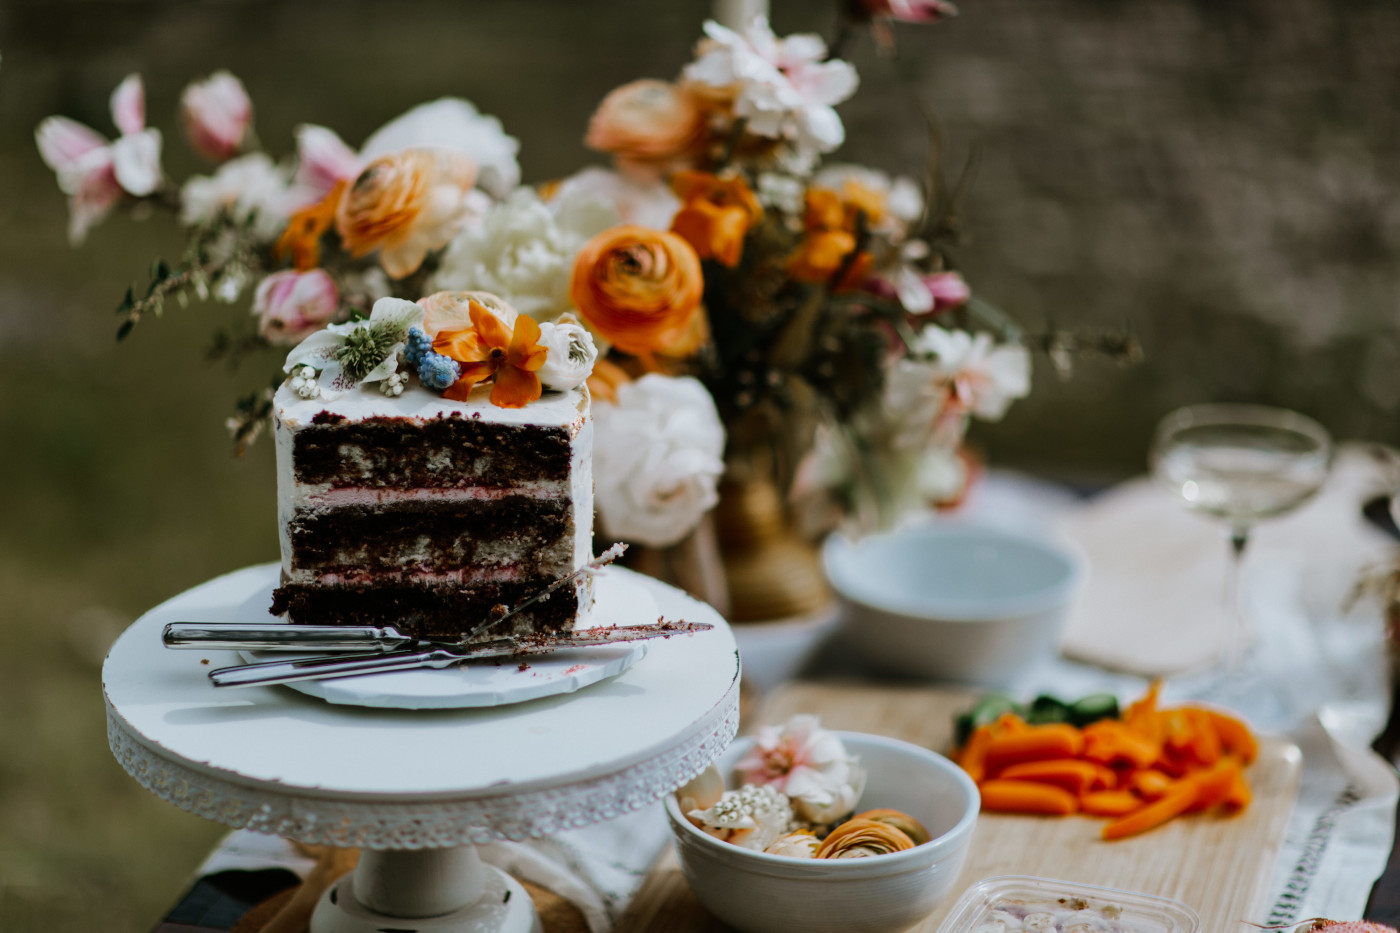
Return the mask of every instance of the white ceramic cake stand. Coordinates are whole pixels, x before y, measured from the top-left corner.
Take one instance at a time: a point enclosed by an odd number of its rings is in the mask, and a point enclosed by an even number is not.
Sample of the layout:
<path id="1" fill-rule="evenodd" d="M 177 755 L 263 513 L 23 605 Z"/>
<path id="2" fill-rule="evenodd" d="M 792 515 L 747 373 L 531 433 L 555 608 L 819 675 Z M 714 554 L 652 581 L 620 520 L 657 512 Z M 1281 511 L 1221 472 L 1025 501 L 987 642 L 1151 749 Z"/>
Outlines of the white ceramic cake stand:
<path id="1" fill-rule="evenodd" d="M 732 740 L 738 725 L 739 667 L 733 635 L 714 609 L 654 580 L 618 570 L 649 593 L 665 618 L 712 623 L 711 632 L 653 641 L 645 658 L 618 676 L 575 693 L 506 706 L 453 710 L 375 709 L 335 705 L 280 687 L 214 689 L 205 672 L 241 660 L 232 652 L 169 651 L 161 646 L 160 632 L 167 621 L 218 621 L 227 618 L 267 571 L 257 566 L 209 581 L 149 611 L 116 640 L 102 669 L 110 745 L 119 762 L 142 786 L 179 807 L 218 822 L 307 842 L 365 849 L 357 870 L 326 894 L 313 917 L 312 933 L 368 933 L 381 930 L 526 932 L 540 928 L 530 898 L 517 881 L 480 861 L 473 844 L 502 838 L 516 840 L 541 837 L 625 814 L 653 802 L 705 768 Z"/>

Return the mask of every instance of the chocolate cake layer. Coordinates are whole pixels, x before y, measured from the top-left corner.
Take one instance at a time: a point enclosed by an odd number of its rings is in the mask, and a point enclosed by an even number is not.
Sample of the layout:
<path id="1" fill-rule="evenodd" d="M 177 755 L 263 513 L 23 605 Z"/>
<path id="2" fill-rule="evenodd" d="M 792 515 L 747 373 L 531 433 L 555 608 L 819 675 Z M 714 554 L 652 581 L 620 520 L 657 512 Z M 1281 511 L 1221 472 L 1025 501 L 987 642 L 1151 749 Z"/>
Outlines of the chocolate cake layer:
<path id="1" fill-rule="evenodd" d="M 315 585 L 287 584 L 274 591 L 271 612 L 278 615 L 286 612 L 293 623 L 323 625 L 391 625 L 416 638 L 453 639 L 488 618 L 496 605 L 512 606 L 540 592 L 539 583 L 505 583 L 470 586 L 448 585 L 380 585 Z M 579 594 L 567 586 L 491 630 L 490 637 L 518 632 L 571 630 L 579 609 Z"/>
<path id="2" fill-rule="evenodd" d="M 475 486 L 503 488 L 546 480 L 568 481 L 573 451 L 571 431 L 565 427 L 550 428 L 503 424 L 457 415 L 411 426 L 400 418 L 376 417 L 334 424 L 312 424 L 297 431 L 292 452 L 293 477 L 298 483 L 315 485 L 402 488 L 457 488 Z"/>
<path id="3" fill-rule="evenodd" d="M 526 579 L 554 579 L 573 571 L 575 555 L 573 506 L 564 499 L 511 496 L 492 499 L 467 498 L 449 501 L 408 501 L 377 505 L 354 505 L 325 509 L 296 509 L 288 526 L 291 572 L 313 571 L 322 573 L 409 571 L 430 565 L 439 574 L 471 567 L 491 571 L 511 564 Z"/>

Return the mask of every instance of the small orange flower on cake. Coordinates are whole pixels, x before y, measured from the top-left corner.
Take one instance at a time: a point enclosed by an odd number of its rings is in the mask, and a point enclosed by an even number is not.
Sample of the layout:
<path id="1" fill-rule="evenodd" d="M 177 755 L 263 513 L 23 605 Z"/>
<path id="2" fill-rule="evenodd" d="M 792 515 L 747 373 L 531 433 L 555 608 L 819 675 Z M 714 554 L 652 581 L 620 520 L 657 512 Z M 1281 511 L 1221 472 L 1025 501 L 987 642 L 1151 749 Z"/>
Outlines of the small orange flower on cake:
<path id="1" fill-rule="evenodd" d="M 615 89 L 605 97 L 592 117 L 584 142 L 591 148 L 613 154 L 619 168 L 628 173 L 654 178 L 681 164 L 703 146 L 706 133 L 705 115 L 695 98 L 686 90 L 661 80 L 646 79 L 632 82 Z"/>
<path id="2" fill-rule="evenodd" d="M 587 242 L 576 257 L 571 284 L 571 297 L 584 321 L 600 336 L 628 354 L 643 355 L 666 351 L 689 334 L 699 311 L 704 282 L 699 258 L 691 244 L 676 234 L 625 224 L 602 232 Z"/>
<path id="3" fill-rule="evenodd" d="M 357 258 L 379 249 L 381 265 L 391 278 L 404 278 L 417 270 L 429 252 L 446 245 L 468 217 L 470 192 L 476 180 L 476 164 L 462 153 L 444 149 L 406 149 L 377 158 L 366 166 L 340 200 L 335 223 L 346 249 Z"/>
<path id="4" fill-rule="evenodd" d="M 434 351 L 461 363 L 461 376 L 442 394 L 449 399 L 466 401 L 477 384 L 494 377 L 490 400 L 497 407 L 520 408 L 540 398 L 543 386 L 536 372 L 545 364 L 547 350 L 539 344 L 541 333 L 539 325 L 526 315 L 516 315 L 513 330 L 495 313 L 479 302 L 471 301 L 469 307 L 471 328 L 440 331 L 431 343 Z"/>
<path id="5" fill-rule="evenodd" d="M 737 266 L 742 254 L 744 239 L 749 230 L 763 218 L 763 208 L 743 178 L 737 175 L 723 177 L 699 171 L 683 171 L 672 177 L 671 188 L 684 203 L 673 219 L 671 229 L 693 246 L 701 259 L 713 258 L 731 268 Z"/>

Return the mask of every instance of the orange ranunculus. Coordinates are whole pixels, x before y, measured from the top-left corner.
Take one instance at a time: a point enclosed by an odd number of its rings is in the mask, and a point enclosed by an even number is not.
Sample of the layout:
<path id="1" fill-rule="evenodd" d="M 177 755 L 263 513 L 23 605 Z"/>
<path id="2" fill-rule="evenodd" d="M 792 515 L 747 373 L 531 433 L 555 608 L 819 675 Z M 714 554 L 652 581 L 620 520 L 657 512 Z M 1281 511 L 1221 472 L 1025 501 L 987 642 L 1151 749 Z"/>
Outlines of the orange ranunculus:
<path id="1" fill-rule="evenodd" d="M 547 350 L 538 344 L 541 334 L 539 326 L 527 315 L 517 315 L 512 332 L 488 307 L 474 301 L 469 308 L 472 327 L 441 332 L 433 339 L 432 346 L 435 351 L 461 363 L 461 374 L 458 380 L 442 394 L 449 399 L 465 401 L 478 383 L 495 376 L 489 400 L 497 407 L 518 408 L 536 400 L 542 395 L 542 386 L 536 372 L 545 362 Z"/>
<path id="2" fill-rule="evenodd" d="M 613 154 L 619 168 L 628 173 L 656 178 L 702 148 L 707 130 L 705 115 L 695 98 L 687 91 L 668 82 L 652 79 L 631 82 L 615 89 L 605 97 L 593 115 L 584 142 L 591 148 Z"/>
<path id="3" fill-rule="evenodd" d="M 461 152 L 443 149 L 406 149 L 377 158 L 364 168 L 339 203 L 335 225 L 347 250 L 357 258 L 379 249 L 381 265 L 391 278 L 404 278 L 417 270 L 428 253 L 445 245 L 460 228 L 469 213 L 469 195 L 477 174 L 475 163 Z"/>
<path id="4" fill-rule="evenodd" d="M 599 357 L 596 361 L 592 372 L 587 379 L 587 383 L 591 397 L 595 400 L 615 403 L 617 388 L 623 384 L 630 382 L 631 378 L 623 368 L 606 358 Z"/>
<path id="5" fill-rule="evenodd" d="M 763 207 L 742 177 L 737 175 L 722 177 L 699 171 L 676 172 L 671 181 L 672 189 L 684 204 L 674 217 L 671 229 L 690 243 L 702 259 L 714 258 L 728 267 L 736 267 L 742 255 L 744 238 L 749 230 L 763 218 Z"/>
<path id="6" fill-rule="evenodd" d="M 803 224 L 808 231 L 829 230 L 833 231 L 840 230 L 850 231 L 854 226 L 849 224 L 845 205 L 839 195 L 834 191 L 828 189 L 812 188 L 805 193 L 805 208 Z"/>
<path id="7" fill-rule="evenodd" d="M 305 272 L 318 267 L 320 262 L 320 239 L 334 224 L 339 203 L 348 183 L 342 180 L 337 182 L 323 199 L 297 211 L 292 215 L 287 226 L 274 245 L 274 255 L 279 261 L 290 257 L 298 271 Z"/>
<path id="8" fill-rule="evenodd" d="M 856 248 L 855 236 L 842 230 L 816 230 L 808 234 L 788 267 L 794 277 L 806 281 L 826 281 L 839 270 L 850 253 Z"/>
<path id="9" fill-rule="evenodd" d="M 482 291 L 440 291 L 419 299 L 416 303 L 426 311 L 421 328 L 429 338 L 435 338 L 439 332 L 471 327 L 471 309 L 474 304 L 478 304 L 494 314 L 507 329 L 513 328 L 519 312 L 506 301 L 493 293 Z"/>
<path id="10" fill-rule="evenodd" d="M 585 322 L 600 336 L 625 352 L 641 355 L 665 349 L 678 340 L 699 309 L 704 285 L 700 261 L 693 247 L 679 235 L 626 224 L 603 231 L 587 242 L 576 257 L 571 284 L 571 297 Z"/>

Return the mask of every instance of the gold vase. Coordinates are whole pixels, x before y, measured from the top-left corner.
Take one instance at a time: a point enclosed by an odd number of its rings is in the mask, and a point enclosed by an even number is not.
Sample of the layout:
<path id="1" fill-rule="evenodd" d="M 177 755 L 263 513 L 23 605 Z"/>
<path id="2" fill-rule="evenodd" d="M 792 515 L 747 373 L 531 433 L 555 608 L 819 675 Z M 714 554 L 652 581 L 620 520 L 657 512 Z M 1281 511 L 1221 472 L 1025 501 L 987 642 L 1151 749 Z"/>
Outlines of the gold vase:
<path id="1" fill-rule="evenodd" d="M 727 479 L 720 484 L 720 500 L 713 513 L 729 599 L 729 620 L 733 622 L 758 622 L 810 615 L 822 611 L 831 600 L 816 548 L 795 532 L 775 483 L 759 477 L 741 481 Z"/>

